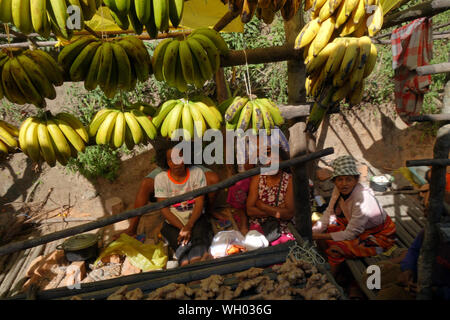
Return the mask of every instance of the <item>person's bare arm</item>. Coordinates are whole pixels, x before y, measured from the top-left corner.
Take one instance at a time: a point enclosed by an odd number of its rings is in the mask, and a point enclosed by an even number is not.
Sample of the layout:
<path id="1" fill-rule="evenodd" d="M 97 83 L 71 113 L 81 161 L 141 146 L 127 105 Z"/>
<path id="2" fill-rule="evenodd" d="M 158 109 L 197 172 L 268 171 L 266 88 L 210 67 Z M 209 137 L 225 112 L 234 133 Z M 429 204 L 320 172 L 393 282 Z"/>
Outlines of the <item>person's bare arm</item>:
<path id="1" fill-rule="evenodd" d="M 144 178 L 144 180 L 142 181 L 139 189 L 135 199 L 134 208 L 139 208 L 145 206 L 147 203 L 150 195 L 154 190 L 154 179 L 150 178 Z M 131 236 L 135 235 L 137 230 L 138 222 L 139 224 L 140 217 L 136 217 L 129 219 L 129 228 L 124 232 Z"/>
<path id="2" fill-rule="evenodd" d="M 181 230 L 184 227 L 181 221 L 170 211 L 169 207 L 166 207 L 161 209 L 161 212 L 165 219 L 173 226 Z M 166 198 L 157 198 L 157 201 L 160 202 L 166 200 Z"/>
<path id="3" fill-rule="evenodd" d="M 271 214 L 261 209 L 257 206 L 258 196 L 258 191 L 259 175 L 258 175 L 251 178 L 248 197 L 246 202 L 247 214 L 250 217 L 266 217 L 270 215 Z"/>
<path id="4" fill-rule="evenodd" d="M 292 183 L 292 177 L 289 181 L 286 193 L 285 204 L 283 207 L 277 207 L 271 206 L 266 204 L 260 200 L 256 200 L 256 206 L 261 210 L 267 213 L 267 215 L 273 216 L 283 220 L 289 220 L 293 218 L 294 212 L 293 188 Z"/>
<path id="5" fill-rule="evenodd" d="M 195 201 L 193 211 L 189 219 L 187 224 L 181 228 L 178 239 L 178 241 L 182 243 L 183 244 L 187 244 L 189 241 L 191 237 L 192 229 L 197 221 L 200 217 L 201 216 L 204 204 L 204 196 L 200 196 L 196 198 L 195 197 Z"/>

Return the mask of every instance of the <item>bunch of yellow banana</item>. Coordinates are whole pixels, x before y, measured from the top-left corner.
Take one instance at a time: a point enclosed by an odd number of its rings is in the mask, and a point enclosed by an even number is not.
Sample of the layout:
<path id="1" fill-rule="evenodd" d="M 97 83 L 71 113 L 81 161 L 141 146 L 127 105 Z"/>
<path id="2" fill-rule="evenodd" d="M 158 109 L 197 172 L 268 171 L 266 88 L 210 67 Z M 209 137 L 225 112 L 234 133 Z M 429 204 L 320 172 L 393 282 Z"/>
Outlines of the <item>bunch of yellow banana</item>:
<path id="1" fill-rule="evenodd" d="M 210 100 L 202 99 L 198 99 L 190 100 L 180 99 L 178 100 L 169 100 L 162 104 L 153 118 L 152 121 L 156 128 L 160 128 L 160 134 L 164 137 L 175 139 L 177 134 L 177 129 L 182 129 L 181 133 L 184 140 L 192 140 L 195 136 L 201 138 L 204 134 L 208 127 L 212 129 L 219 130 L 223 121 L 223 118 L 221 114 L 214 104 Z"/>
<path id="2" fill-rule="evenodd" d="M 78 152 L 84 152 L 86 143 L 90 140 L 87 131 L 83 125 L 77 118 L 70 114 L 66 113 L 60 113 L 54 116 L 47 112 L 45 117 L 41 118 L 33 117 L 28 118 L 22 123 L 19 133 L 19 141 L 20 147 L 24 153 L 36 162 L 43 160 L 53 167 L 57 160 L 61 165 L 66 165 L 68 160 L 72 157 L 76 157 Z"/>
<path id="3" fill-rule="evenodd" d="M 149 139 L 154 140 L 157 134 L 157 130 L 148 116 L 141 111 L 136 105 L 135 108 L 130 108 L 130 110 L 124 112 L 117 109 L 102 109 L 95 115 L 90 124 L 88 130 L 90 137 L 95 137 L 95 141 L 98 145 L 102 144 L 109 145 L 113 148 L 120 148 L 124 143 L 129 150 L 133 149 L 135 145 L 148 142 Z"/>
<path id="4" fill-rule="evenodd" d="M 383 24 L 383 10 L 379 0 L 315 0 L 312 5 L 311 21 L 305 25 L 297 37 L 295 44 L 295 49 L 299 49 L 304 48 L 304 55 L 306 62 L 319 54 L 322 49 L 337 36 L 343 37 L 347 36 L 360 37 L 365 35 L 374 36 L 381 28 Z M 311 0 L 308 5 L 311 5 Z"/>
<path id="5" fill-rule="evenodd" d="M 98 85 L 108 98 L 113 98 L 116 94 L 118 90 L 132 90 L 136 85 L 137 81 L 146 81 L 152 72 L 151 67 L 151 58 L 142 40 L 132 36 L 122 37 L 112 41 L 103 41 L 91 36 L 85 36 L 78 39 L 65 47 L 60 53 L 58 57 L 58 61 L 68 75 L 69 74 L 72 81 L 84 81 L 85 90 L 94 90 Z"/>
<path id="6" fill-rule="evenodd" d="M 247 97 L 236 96 L 231 102 L 224 115 L 224 118 L 226 122 L 226 129 L 231 130 L 241 130 L 246 131 L 250 126 L 256 135 L 260 129 L 265 129 L 267 134 L 270 135 L 275 126 L 280 126 L 285 122 L 278 107 L 274 102 L 267 98 L 255 99 L 252 100 Z"/>
<path id="7" fill-rule="evenodd" d="M 81 30 L 84 26 L 84 22 L 91 19 L 101 5 L 102 0 L 0 0 L 0 21 L 7 23 L 12 23 L 23 33 L 28 34 L 34 32 L 38 33 L 47 39 L 51 32 L 66 39 L 70 38 L 74 30 Z"/>
<path id="8" fill-rule="evenodd" d="M 228 4 L 230 12 L 239 13 L 243 23 L 248 23 L 252 19 L 255 14 L 261 20 L 268 24 L 272 23 L 277 12 L 281 11 L 282 18 L 286 21 L 290 20 L 297 12 L 301 6 L 302 0 L 222 0 L 223 4 Z"/>
<path id="9" fill-rule="evenodd" d="M 352 105 L 359 104 L 362 99 L 364 87 L 364 79 L 371 74 L 375 66 L 377 59 L 377 51 L 376 47 L 368 36 L 364 36 L 359 38 L 347 37 L 341 38 L 337 38 L 326 46 L 323 50 L 306 65 L 306 70 L 308 77 L 305 84 L 307 95 L 314 97 L 316 104 L 313 108 L 309 118 L 309 129 L 313 131 L 317 130 L 325 114 L 319 107 L 322 106 L 330 106 L 336 104 L 345 99 Z"/>
<path id="10" fill-rule="evenodd" d="M 119 27 L 125 30 L 131 25 L 136 34 L 142 34 L 144 26 L 151 37 L 156 38 L 159 31 L 163 32 L 169 30 L 169 26 L 178 27 L 182 18 L 184 6 L 184 0 L 103 0 L 104 4 L 108 7 L 113 18 Z"/>
<path id="11" fill-rule="evenodd" d="M 0 120 L 0 154 L 4 153 L 5 154 L 17 148 L 18 147 L 18 143 L 16 138 L 18 138 L 19 134 L 19 129 L 16 127 L 2 120 Z"/>
<path id="12" fill-rule="evenodd" d="M 171 86 L 175 87 L 181 92 L 185 92 L 188 88 L 188 84 L 193 84 L 198 88 L 202 88 L 204 83 L 212 77 L 220 69 L 220 55 L 226 55 L 229 49 L 226 43 L 218 32 L 209 28 L 200 28 L 195 30 L 186 38 L 181 37 L 176 39 L 170 38 L 166 39 L 159 43 L 155 50 L 152 62 L 155 78 L 159 81 L 165 81 Z"/>
<path id="13" fill-rule="evenodd" d="M 28 103 L 33 104 L 38 107 L 45 107 L 46 103 L 45 98 L 52 99 L 56 99 L 56 92 L 54 86 L 58 86 L 62 85 L 64 80 L 62 70 L 51 56 L 42 50 L 26 50 L 21 51 L 17 54 L 10 52 L 7 54 L 0 52 L 0 99 L 4 96 L 11 102 L 21 105 Z"/>

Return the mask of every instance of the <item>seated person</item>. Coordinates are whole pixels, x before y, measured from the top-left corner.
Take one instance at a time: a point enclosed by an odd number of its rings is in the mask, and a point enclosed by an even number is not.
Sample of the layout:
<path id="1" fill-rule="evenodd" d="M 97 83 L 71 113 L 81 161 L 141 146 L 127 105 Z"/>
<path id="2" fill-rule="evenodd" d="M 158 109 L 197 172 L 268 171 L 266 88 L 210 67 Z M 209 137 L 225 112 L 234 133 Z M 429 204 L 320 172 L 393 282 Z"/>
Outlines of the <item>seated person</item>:
<path id="1" fill-rule="evenodd" d="M 232 186 L 228 189 L 227 202 L 232 208 L 233 219 L 234 219 L 238 227 L 240 232 L 245 236 L 248 232 L 248 221 L 246 211 L 246 203 L 249 191 L 251 178 L 247 178 L 238 182 Z M 244 170 L 249 170 L 255 166 L 247 163 L 244 166 Z"/>
<path id="2" fill-rule="evenodd" d="M 134 207 L 137 208 L 147 205 L 149 201 L 152 202 L 156 202 L 157 201 L 154 194 L 154 189 L 155 177 L 165 170 L 160 166 L 158 166 L 150 172 L 142 181 L 136 197 Z M 210 169 L 200 165 L 195 165 L 203 171 L 206 177 L 206 182 L 208 186 L 218 183 L 220 180 L 218 174 Z M 129 228 L 124 232 L 131 236 L 136 235 L 137 228 L 139 223 L 140 217 L 136 217 L 129 220 L 130 222 Z M 207 205 L 206 212 L 210 212 L 213 210 L 215 201 L 216 193 L 218 192 L 212 192 L 206 195 L 207 201 Z M 163 147 L 164 150 L 156 150 L 157 163 L 159 158 L 165 158 L 165 152 Z"/>
<path id="3" fill-rule="evenodd" d="M 336 274 L 341 263 L 347 258 L 375 256 L 394 245 L 396 228 L 391 219 L 380 206 L 371 189 L 365 187 L 359 183 L 359 173 L 354 159 L 350 156 L 341 156 L 334 161 L 333 166 L 334 172 L 331 178 L 335 185 L 329 204 L 322 217 L 313 227 L 313 240 L 319 240 L 327 255 L 331 268 L 332 273 Z"/>
<path id="4" fill-rule="evenodd" d="M 203 213 L 204 205 L 204 195 L 199 197 L 161 209 L 161 213 L 166 218 L 160 233 L 167 239 L 171 248 L 175 251 L 180 264 L 182 266 L 207 258 L 209 246 L 212 239 L 212 231 L 210 222 Z M 160 167 L 167 170 L 160 173 L 156 176 L 154 185 L 155 191 L 155 196 L 159 202 L 206 186 L 206 179 L 205 175 L 201 169 L 195 166 L 187 166 L 182 161 L 182 151 L 170 147 L 164 153 L 165 162 L 158 163 Z M 175 164 L 172 157 L 177 152 L 181 159 L 181 163 Z"/>
<path id="5" fill-rule="evenodd" d="M 281 236 L 276 239 L 269 239 L 272 237 L 266 234 L 271 245 L 277 245 L 296 238 L 290 233 L 287 225 L 293 219 L 294 213 L 294 209 L 292 175 L 282 170 L 277 170 L 277 173 L 272 175 L 262 174 L 252 177 L 250 181 L 249 192 L 246 204 L 247 214 L 249 218 L 250 230 L 255 230 L 263 234 L 263 230 L 266 223 L 273 218 L 277 221 Z M 271 146 L 267 145 L 267 157 L 271 158 Z M 280 149 L 280 156 L 284 161 L 288 156 Z"/>

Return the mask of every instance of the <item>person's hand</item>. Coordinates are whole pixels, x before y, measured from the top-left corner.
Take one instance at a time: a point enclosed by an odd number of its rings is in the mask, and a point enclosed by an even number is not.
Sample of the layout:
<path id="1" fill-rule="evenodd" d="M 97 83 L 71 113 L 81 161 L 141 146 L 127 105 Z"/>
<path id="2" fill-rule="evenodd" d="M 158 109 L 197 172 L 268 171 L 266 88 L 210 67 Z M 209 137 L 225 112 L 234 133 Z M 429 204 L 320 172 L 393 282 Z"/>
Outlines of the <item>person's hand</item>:
<path id="1" fill-rule="evenodd" d="M 262 201 L 258 199 L 255 204 L 258 209 L 263 210 L 263 203 Z"/>
<path id="2" fill-rule="evenodd" d="M 409 285 L 408 284 L 413 282 L 413 271 L 411 270 L 406 270 L 399 274 L 398 279 L 397 279 L 399 283 L 405 286 Z"/>
<path id="3" fill-rule="evenodd" d="M 277 211 L 274 216 L 274 218 L 279 219 L 281 219 L 281 213 Z"/>
<path id="4" fill-rule="evenodd" d="M 188 226 L 184 226 L 180 231 L 178 237 L 178 243 L 182 245 L 185 245 L 190 241 L 191 235 L 192 232 L 190 227 Z"/>

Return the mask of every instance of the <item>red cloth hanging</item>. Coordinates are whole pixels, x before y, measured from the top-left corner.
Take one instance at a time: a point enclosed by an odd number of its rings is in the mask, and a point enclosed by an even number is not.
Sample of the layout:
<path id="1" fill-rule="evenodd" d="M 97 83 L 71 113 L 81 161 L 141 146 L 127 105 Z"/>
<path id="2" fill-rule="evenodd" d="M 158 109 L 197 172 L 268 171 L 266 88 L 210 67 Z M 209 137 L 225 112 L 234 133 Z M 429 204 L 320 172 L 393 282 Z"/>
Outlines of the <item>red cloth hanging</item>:
<path id="1" fill-rule="evenodd" d="M 397 112 L 404 122 L 408 124 L 407 117 L 411 115 L 416 115 L 420 114 L 423 104 L 424 94 L 429 91 L 429 87 L 431 84 L 431 76 L 418 76 L 415 71 L 417 67 L 427 65 L 432 58 L 432 24 L 431 19 L 425 18 L 421 18 L 415 20 L 409 24 L 394 30 L 392 34 L 391 39 L 393 58 L 393 68 L 395 71 L 394 79 L 395 83 L 395 100 Z"/>

